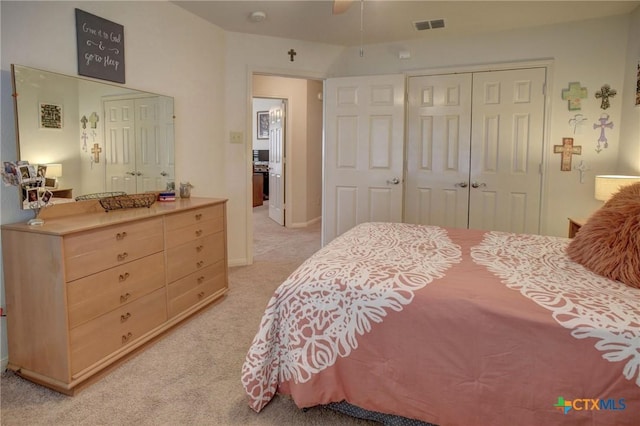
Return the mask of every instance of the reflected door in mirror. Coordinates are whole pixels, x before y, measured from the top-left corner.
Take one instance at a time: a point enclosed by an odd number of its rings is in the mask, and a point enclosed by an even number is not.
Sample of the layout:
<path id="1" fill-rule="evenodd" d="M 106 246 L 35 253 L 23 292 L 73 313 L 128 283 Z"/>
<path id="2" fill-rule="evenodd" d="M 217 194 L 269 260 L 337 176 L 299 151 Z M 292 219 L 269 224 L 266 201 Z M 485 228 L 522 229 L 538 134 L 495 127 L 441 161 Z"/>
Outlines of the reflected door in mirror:
<path id="1" fill-rule="evenodd" d="M 167 183 L 173 179 L 173 112 L 172 103 L 164 101 L 161 97 L 142 97 L 133 99 L 112 99 L 103 101 L 106 118 L 105 128 L 107 165 L 106 170 L 108 191 L 123 191 L 129 193 L 163 190 L 167 189 Z"/>

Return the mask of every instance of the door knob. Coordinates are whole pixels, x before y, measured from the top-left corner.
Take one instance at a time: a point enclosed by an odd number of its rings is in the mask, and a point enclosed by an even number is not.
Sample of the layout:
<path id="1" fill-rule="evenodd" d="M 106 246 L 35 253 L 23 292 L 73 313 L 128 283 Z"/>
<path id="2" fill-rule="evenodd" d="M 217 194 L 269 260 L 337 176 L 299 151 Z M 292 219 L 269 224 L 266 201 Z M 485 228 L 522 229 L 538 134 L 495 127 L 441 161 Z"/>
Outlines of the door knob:
<path id="1" fill-rule="evenodd" d="M 474 182 L 470 185 L 474 188 L 485 187 L 487 186 L 486 183 L 482 183 Z"/>
<path id="2" fill-rule="evenodd" d="M 456 187 L 466 188 L 468 185 L 468 183 L 466 182 L 460 182 L 455 184 Z"/>
<path id="3" fill-rule="evenodd" d="M 400 181 L 399 178 L 395 177 L 393 179 L 389 180 L 386 181 L 387 184 L 391 184 L 395 185 L 399 184 Z"/>

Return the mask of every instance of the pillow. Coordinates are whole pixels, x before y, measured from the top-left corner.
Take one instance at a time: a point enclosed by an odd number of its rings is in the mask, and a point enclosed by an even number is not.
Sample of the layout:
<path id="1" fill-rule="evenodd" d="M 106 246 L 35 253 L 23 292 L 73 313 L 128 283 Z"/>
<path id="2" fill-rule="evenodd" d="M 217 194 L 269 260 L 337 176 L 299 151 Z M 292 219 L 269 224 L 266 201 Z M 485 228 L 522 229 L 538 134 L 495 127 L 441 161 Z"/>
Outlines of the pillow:
<path id="1" fill-rule="evenodd" d="M 640 288 L 640 182 L 624 187 L 594 213 L 580 229 L 567 247 L 566 252 L 571 259 L 595 273 L 611 279 L 619 281 L 631 287 Z"/>

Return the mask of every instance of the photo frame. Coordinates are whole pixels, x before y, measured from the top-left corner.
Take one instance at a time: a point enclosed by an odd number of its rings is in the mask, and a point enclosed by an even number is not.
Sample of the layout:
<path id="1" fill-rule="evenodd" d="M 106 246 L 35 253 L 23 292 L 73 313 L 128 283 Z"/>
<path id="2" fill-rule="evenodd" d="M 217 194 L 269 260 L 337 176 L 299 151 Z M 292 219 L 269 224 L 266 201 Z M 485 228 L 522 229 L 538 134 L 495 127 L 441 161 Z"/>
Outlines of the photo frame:
<path id="1" fill-rule="evenodd" d="M 269 139 L 269 111 L 261 111 L 257 113 L 257 139 Z"/>
<path id="2" fill-rule="evenodd" d="M 41 102 L 39 105 L 39 127 L 43 129 L 63 129 L 63 109 L 62 105 L 53 103 Z"/>

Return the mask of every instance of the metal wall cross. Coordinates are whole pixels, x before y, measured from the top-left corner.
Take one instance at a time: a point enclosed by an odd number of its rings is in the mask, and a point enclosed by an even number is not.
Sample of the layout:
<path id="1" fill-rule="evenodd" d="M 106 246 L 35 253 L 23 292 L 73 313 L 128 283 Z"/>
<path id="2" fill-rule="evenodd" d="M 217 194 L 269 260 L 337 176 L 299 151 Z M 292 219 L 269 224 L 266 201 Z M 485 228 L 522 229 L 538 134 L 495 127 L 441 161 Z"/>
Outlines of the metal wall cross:
<path id="1" fill-rule="evenodd" d="M 290 57 L 290 61 L 293 62 L 294 60 L 294 56 L 297 55 L 297 54 L 294 49 L 290 49 L 287 53 Z"/>
<path id="2" fill-rule="evenodd" d="M 611 89 L 609 85 L 607 83 L 601 87 L 600 91 L 595 93 L 595 97 L 598 99 L 602 99 L 601 105 L 601 109 L 608 109 L 610 106 L 609 98 L 614 97 L 617 93 L 616 89 Z"/>
<path id="3" fill-rule="evenodd" d="M 563 144 L 561 145 L 554 145 L 554 153 L 561 153 L 561 171 L 571 171 L 572 154 L 581 155 L 582 146 L 573 146 L 574 138 L 562 138 Z"/>

